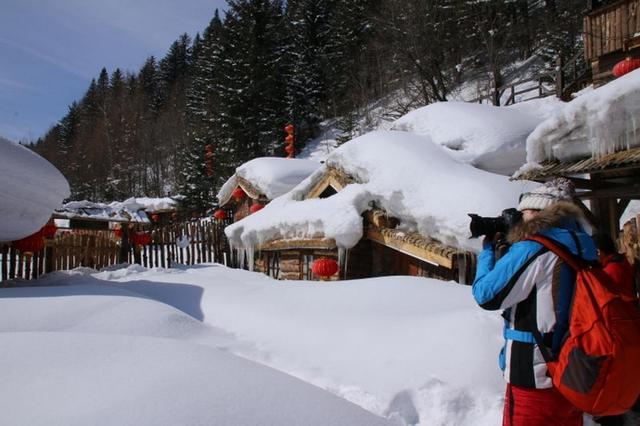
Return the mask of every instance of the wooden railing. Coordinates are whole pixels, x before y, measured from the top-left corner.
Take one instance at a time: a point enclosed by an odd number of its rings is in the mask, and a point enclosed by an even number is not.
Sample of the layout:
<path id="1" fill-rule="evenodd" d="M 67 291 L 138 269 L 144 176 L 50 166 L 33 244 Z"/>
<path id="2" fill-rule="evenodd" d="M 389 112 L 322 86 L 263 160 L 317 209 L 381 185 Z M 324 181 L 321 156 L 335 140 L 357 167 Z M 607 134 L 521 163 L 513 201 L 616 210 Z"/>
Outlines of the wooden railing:
<path id="1" fill-rule="evenodd" d="M 121 263 L 136 263 L 146 267 L 171 267 L 177 264 L 190 265 L 211 262 L 231 264 L 232 258 L 224 232 L 225 223 L 195 221 L 157 226 L 145 231 L 152 237 L 149 245 L 135 245 L 126 238 L 117 237 L 113 231 L 99 231 L 77 230 L 59 231 L 55 238 L 45 241 L 44 249 L 35 253 L 23 253 L 8 244 L 0 245 L 0 277 L 2 281 L 17 279 L 34 279 L 46 272 L 69 270 L 82 266 L 98 270 Z"/>
<path id="2" fill-rule="evenodd" d="M 640 0 L 621 0 L 593 10 L 585 14 L 583 22 L 585 53 L 585 57 L 590 61 L 598 58 L 606 54 L 626 49 L 626 43 L 640 32 Z"/>
<path id="3" fill-rule="evenodd" d="M 523 101 L 555 95 L 565 100 L 569 99 L 572 93 L 582 88 L 585 82 L 590 81 L 590 66 L 584 59 L 584 55 L 581 51 L 567 61 L 557 58 L 555 70 L 542 72 L 533 77 L 508 83 L 495 89 L 489 87 L 486 94 L 476 98 L 472 102 L 492 104 L 498 106 L 507 106 Z"/>

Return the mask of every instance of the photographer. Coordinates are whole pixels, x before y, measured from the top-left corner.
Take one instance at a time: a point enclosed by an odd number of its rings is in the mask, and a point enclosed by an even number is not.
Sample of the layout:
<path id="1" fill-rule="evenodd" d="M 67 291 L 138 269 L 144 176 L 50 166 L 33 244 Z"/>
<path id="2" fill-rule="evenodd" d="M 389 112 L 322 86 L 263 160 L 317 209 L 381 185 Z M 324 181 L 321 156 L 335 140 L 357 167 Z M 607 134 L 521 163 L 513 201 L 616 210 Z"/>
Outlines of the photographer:
<path id="1" fill-rule="evenodd" d="M 570 404 L 552 385 L 543 356 L 535 342 L 532 331 L 537 329 L 554 355 L 559 352 L 563 339 L 568 330 L 569 309 L 575 285 L 575 273 L 568 265 L 538 242 L 526 240 L 527 236 L 538 234 L 547 237 L 564 246 L 573 253 L 587 260 L 597 260 L 596 250 L 590 236 L 584 232 L 579 222 L 582 213 L 572 202 L 574 191 L 572 183 L 565 179 L 556 179 L 522 195 L 517 209 L 522 212 L 522 221 L 510 230 L 507 239 L 511 245 L 503 256 L 496 260 L 494 235 L 487 235 L 483 242 L 483 249 L 479 256 L 476 277 L 472 290 L 474 298 L 484 310 L 503 310 L 505 344 L 500 354 L 499 359 L 507 384 L 502 425 L 570 425 L 582 425 L 582 413 Z"/>

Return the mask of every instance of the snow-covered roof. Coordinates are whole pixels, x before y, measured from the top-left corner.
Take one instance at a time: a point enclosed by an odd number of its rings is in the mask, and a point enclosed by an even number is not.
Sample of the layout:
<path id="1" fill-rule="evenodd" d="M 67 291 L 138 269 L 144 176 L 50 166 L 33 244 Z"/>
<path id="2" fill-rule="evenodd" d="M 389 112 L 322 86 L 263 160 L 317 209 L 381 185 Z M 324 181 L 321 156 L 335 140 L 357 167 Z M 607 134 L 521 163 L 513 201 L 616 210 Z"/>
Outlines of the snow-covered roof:
<path id="1" fill-rule="evenodd" d="M 509 176 L 525 162 L 525 142 L 527 137 L 543 119 L 544 114 L 542 111 L 534 113 L 530 110 L 461 102 L 438 102 L 415 110 L 398 119 L 393 125 L 393 129 L 429 136 L 433 142 L 446 148 L 450 155 L 457 160 L 473 165 L 484 170 Z M 549 109 L 559 101 L 549 100 L 542 104 L 537 105 Z M 531 110 L 537 111 L 538 107 Z"/>
<path id="2" fill-rule="evenodd" d="M 515 206 L 520 193 L 532 184 L 525 182 L 510 182 L 507 177 L 487 172 L 452 159 L 443 148 L 433 143 L 428 137 L 399 131 L 371 132 L 348 142 L 332 152 L 325 165 L 287 194 L 274 200 L 263 209 L 227 227 L 225 232 L 234 247 L 252 248 L 269 241 L 278 239 L 325 238 L 334 239 L 339 248 L 352 248 L 363 236 L 362 212 L 375 207 L 384 209 L 389 215 L 400 219 L 402 230 L 413 231 L 438 239 L 444 243 L 476 251 L 480 245 L 479 240 L 469 240 L 469 213 L 477 213 L 484 216 L 497 216 L 503 209 Z M 350 184 L 333 196 L 322 199 L 303 199 L 309 190 L 322 178 L 327 166 L 336 168 L 355 178 L 358 183 Z"/>
<path id="3" fill-rule="evenodd" d="M 232 192 L 239 184 L 239 180 L 243 179 L 252 185 L 255 190 L 269 199 L 274 199 L 289 191 L 321 166 L 318 162 L 310 160 L 281 158 L 275 157 L 260 157 L 249 161 L 243 164 L 236 169 L 236 173 L 229 178 L 222 187 L 217 195 L 218 200 L 220 205 L 224 205 L 229 201 Z"/>
<path id="4" fill-rule="evenodd" d="M 145 205 L 137 201 L 139 199 L 131 198 L 123 202 L 113 202 L 109 204 L 103 203 L 98 203 L 85 200 L 81 201 L 72 201 L 65 204 L 60 208 L 55 211 L 58 218 L 76 218 L 116 222 L 125 222 L 150 223 L 149 219 L 144 210 Z"/>
<path id="5" fill-rule="evenodd" d="M 7 241 L 16 240 L 27 236 L 39 230 L 48 221 L 54 209 L 60 206 L 63 200 L 70 195 L 69 186 L 65 177 L 49 162 L 32 151 L 20 145 L 1 139 L 0 144 L 0 241 Z"/>
<path id="6" fill-rule="evenodd" d="M 636 70 L 594 90 L 586 91 L 539 125 L 527 139 L 527 170 L 541 162 L 557 160 L 563 162 L 594 156 L 600 156 L 640 145 L 640 133 L 637 129 L 640 118 L 640 70 Z"/>

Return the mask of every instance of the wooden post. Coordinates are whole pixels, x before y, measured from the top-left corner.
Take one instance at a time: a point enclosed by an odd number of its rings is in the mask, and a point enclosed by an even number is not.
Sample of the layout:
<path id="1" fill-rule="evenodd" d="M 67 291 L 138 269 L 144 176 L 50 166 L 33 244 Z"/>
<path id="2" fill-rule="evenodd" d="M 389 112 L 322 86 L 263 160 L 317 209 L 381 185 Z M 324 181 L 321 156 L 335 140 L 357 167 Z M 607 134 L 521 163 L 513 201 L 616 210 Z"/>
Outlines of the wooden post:
<path id="1" fill-rule="evenodd" d="M 8 263 L 8 254 L 9 250 L 8 246 L 3 244 L 1 249 L 2 263 L 0 266 L 2 269 L 2 273 L 1 280 L 4 281 L 8 279 L 8 269 L 7 271 Z"/>
<path id="2" fill-rule="evenodd" d="M 14 279 L 16 275 L 16 255 L 15 248 L 11 247 L 9 249 L 10 254 L 9 255 L 9 263 L 10 261 L 9 270 L 9 279 Z"/>
<path id="3" fill-rule="evenodd" d="M 127 263 L 129 255 L 130 250 L 129 241 L 129 233 L 128 224 L 121 224 L 121 241 L 120 250 L 118 258 L 118 263 Z"/>

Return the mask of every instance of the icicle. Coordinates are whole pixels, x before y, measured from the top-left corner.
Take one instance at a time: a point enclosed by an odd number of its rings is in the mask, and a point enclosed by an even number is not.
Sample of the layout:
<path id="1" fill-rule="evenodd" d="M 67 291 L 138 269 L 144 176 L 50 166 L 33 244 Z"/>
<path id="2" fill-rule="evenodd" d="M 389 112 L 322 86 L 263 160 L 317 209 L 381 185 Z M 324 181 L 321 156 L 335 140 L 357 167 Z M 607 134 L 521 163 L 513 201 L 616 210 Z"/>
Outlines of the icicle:
<path id="1" fill-rule="evenodd" d="M 340 269 L 340 271 L 346 271 L 347 250 L 343 248 L 339 247 L 338 250 L 338 261 Z"/>
<path id="2" fill-rule="evenodd" d="M 253 272 L 254 270 L 254 260 L 255 250 L 254 246 L 250 246 L 245 249 L 247 260 L 249 271 Z"/>
<path id="3" fill-rule="evenodd" d="M 348 264 L 350 250 L 347 249 L 345 255 L 344 264 L 344 268 L 343 279 L 347 280 L 347 276 Z"/>

